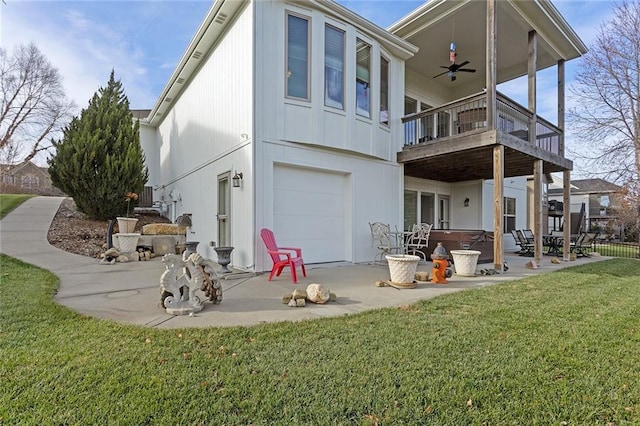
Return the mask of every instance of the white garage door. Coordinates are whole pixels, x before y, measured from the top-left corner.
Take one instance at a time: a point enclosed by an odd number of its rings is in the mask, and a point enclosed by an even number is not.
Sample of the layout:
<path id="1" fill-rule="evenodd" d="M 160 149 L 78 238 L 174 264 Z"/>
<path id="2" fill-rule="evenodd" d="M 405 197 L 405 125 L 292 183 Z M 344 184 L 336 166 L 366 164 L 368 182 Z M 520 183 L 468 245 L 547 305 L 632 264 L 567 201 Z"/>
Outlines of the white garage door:
<path id="1" fill-rule="evenodd" d="M 305 263 L 315 263 L 339 261 L 345 260 L 345 189 L 347 178 L 342 174 L 284 166 L 274 166 L 274 232 L 279 246 L 301 247 Z"/>

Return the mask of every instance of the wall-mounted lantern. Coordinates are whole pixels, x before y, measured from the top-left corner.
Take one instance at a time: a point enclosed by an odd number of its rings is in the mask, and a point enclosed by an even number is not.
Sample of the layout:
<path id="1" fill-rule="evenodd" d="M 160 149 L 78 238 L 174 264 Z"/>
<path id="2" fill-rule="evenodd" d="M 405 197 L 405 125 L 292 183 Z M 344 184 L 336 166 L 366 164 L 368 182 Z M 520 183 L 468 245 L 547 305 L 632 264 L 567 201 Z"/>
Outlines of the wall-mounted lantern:
<path id="1" fill-rule="evenodd" d="M 238 173 L 236 170 L 235 174 L 232 179 L 232 183 L 233 187 L 238 188 L 241 186 L 241 181 L 243 178 L 243 174 L 242 172 Z"/>
<path id="2" fill-rule="evenodd" d="M 465 198 L 464 202 L 464 206 L 467 207 L 469 206 L 470 199 L 468 197 L 466 198 Z"/>

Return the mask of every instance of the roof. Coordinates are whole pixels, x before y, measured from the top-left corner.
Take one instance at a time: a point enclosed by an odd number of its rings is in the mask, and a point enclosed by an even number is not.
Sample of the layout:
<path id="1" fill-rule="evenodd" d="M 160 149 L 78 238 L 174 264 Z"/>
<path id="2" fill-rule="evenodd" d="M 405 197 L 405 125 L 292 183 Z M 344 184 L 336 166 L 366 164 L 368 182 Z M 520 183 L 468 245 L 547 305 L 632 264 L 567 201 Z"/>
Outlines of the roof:
<path id="1" fill-rule="evenodd" d="M 605 193 L 613 193 L 620 192 L 624 189 L 616 184 L 604 180 L 604 179 L 598 178 L 593 179 L 571 180 L 571 194 L 582 194 Z M 562 189 L 560 188 L 548 189 L 548 194 L 562 194 Z"/>
<path id="2" fill-rule="evenodd" d="M 419 52 L 406 62 L 406 68 L 425 75 L 436 75 L 442 71 L 440 65 L 448 64 L 449 42 L 456 42 L 459 61 L 469 61 L 470 68 L 477 68 L 477 73 L 465 76 L 464 81 L 477 89 L 482 87 L 486 80 L 487 2 L 474 0 L 430 0 L 389 27 L 389 31 L 420 47 Z M 556 65 L 560 60 L 567 61 L 580 57 L 588 51 L 585 44 L 549 0 L 532 0 L 528 1 L 497 1 L 497 54 L 498 84 L 528 74 L 528 33 L 534 30 L 538 35 L 536 67 L 540 70 Z M 448 79 L 432 80 L 432 85 L 437 84 L 453 89 L 462 85 L 460 80 L 454 83 Z"/>
<path id="3" fill-rule="evenodd" d="M 251 4 L 253 0 L 215 0 L 192 39 L 181 59 L 151 111 L 146 118 L 146 122 L 152 125 L 156 125 L 164 118 L 164 114 L 181 94 L 189 81 L 197 72 L 201 62 L 225 34 L 229 26 L 233 25 L 235 16 Z M 411 57 L 418 51 L 417 47 L 402 38 L 387 31 L 354 13 L 333 0 L 290 0 L 290 2 L 308 8 L 312 6 L 326 14 L 349 20 L 362 31 L 379 41 L 388 50 L 402 59 L 407 59 Z"/>

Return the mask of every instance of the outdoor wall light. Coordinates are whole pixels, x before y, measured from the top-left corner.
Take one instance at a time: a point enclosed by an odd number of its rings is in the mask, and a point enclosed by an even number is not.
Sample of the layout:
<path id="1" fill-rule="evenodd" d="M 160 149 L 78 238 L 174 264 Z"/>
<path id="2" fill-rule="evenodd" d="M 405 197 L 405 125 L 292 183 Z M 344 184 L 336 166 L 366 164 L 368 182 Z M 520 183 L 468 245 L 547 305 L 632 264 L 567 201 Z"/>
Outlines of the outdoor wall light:
<path id="1" fill-rule="evenodd" d="M 469 206 L 470 199 L 468 197 L 466 198 L 465 198 L 464 202 L 464 206 L 467 207 Z"/>
<path id="2" fill-rule="evenodd" d="M 243 179 L 243 174 L 242 172 L 238 173 L 236 170 L 235 174 L 232 179 L 232 183 L 233 187 L 238 188 L 240 187 L 241 183 L 240 181 Z"/>

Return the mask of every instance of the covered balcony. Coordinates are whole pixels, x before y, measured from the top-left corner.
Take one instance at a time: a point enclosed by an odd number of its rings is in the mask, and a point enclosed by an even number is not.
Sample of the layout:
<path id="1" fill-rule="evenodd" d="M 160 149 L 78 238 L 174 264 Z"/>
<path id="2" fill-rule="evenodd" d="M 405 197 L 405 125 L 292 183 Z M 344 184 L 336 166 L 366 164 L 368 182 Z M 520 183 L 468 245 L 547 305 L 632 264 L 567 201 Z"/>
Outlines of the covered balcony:
<path id="1" fill-rule="evenodd" d="M 502 270 L 504 254 L 502 244 L 505 177 L 533 176 L 532 204 L 533 230 L 536 235 L 535 258 L 540 259 L 542 252 L 542 199 L 544 174 L 562 171 L 564 182 L 569 182 L 573 163 L 564 156 L 565 94 L 565 62 L 583 55 L 587 48 L 550 1 L 448 0 L 434 0 L 428 2 L 392 26 L 389 31 L 420 48 L 418 52 L 405 62 L 405 95 L 421 105 L 437 105 L 401 118 L 404 132 L 402 148 L 397 154 L 397 161 L 403 165 L 405 176 L 443 182 L 458 182 L 485 179 L 493 179 L 494 266 L 496 270 Z M 537 72 L 553 67 L 557 68 L 557 126 L 542 118 L 538 109 Z M 526 89 L 526 108 L 497 92 L 498 85 L 524 78 L 517 88 L 521 92 Z M 563 199 L 568 203 L 569 193 L 567 183 L 563 189 Z"/>
<path id="2" fill-rule="evenodd" d="M 564 157 L 564 149 L 561 129 L 505 96 L 497 92 L 496 101 L 497 125 L 495 131 L 489 130 L 486 118 L 488 97 L 485 91 L 447 104 L 403 117 L 404 137 L 404 148 L 398 155 L 398 161 L 405 164 L 405 175 L 414 177 L 452 182 L 479 179 L 493 179 L 492 162 L 492 147 L 498 144 L 505 146 L 505 177 L 520 176 L 532 174 L 534 160 L 544 160 L 544 173 L 548 173 L 571 169 L 572 163 Z"/>

